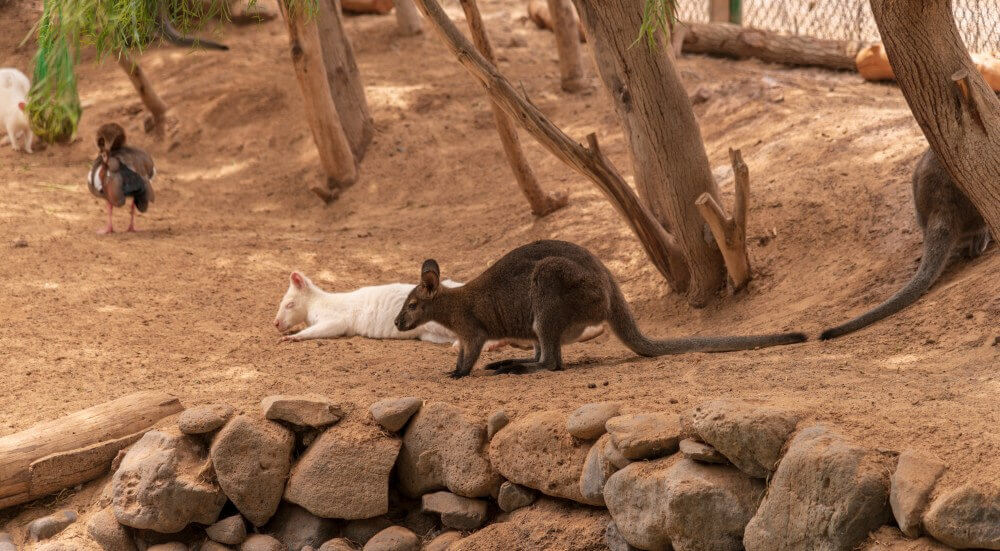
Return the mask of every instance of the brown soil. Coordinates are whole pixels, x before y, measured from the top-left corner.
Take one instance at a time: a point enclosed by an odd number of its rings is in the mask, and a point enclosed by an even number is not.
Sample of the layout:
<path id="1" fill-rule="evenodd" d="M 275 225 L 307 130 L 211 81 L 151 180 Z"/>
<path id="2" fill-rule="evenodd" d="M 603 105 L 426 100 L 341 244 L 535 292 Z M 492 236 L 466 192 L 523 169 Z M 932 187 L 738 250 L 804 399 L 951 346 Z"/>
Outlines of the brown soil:
<path id="1" fill-rule="evenodd" d="M 386 396 L 411 395 L 456 403 L 483 417 L 499 407 L 515 414 L 550 408 L 569 410 L 588 401 L 621 400 L 632 410 L 682 411 L 704 400 L 731 397 L 793 408 L 877 448 L 915 447 L 937 453 L 952 465 L 951 480 L 1000 475 L 1000 373 L 999 255 L 994 245 L 983 258 L 956 266 L 917 305 L 860 333 L 837 340 L 750 352 L 639 359 L 609 334 L 566 349 L 566 371 L 492 377 L 478 369 L 460 381 L 446 377 L 455 359 L 452 348 L 413 341 L 380 341 L 355 338 L 279 345 L 271 321 L 292 269 L 302 269 L 327 289 L 344 290 L 381 282 L 415 281 L 423 258 L 436 257 L 445 276 L 466 281 L 512 248 L 538 238 L 565 238 L 590 248 L 617 275 L 645 330 L 653 336 L 804 330 L 811 335 L 884 299 L 909 278 L 921 253 L 921 236 L 912 212 L 908 177 L 925 142 L 897 88 L 863 83 L 858 75 L 698 57 L 684 58 L 678 65 L 690 92 L 703 87 L 711 97 L 696 107 L 711 162 L 725 171 L 728 147 L 741 147 L 751 173 L 750 250 L 755 277 L 748 291 L 696 311 L 667 289 L 622 221 L 596 189 L 525 136 L 528 156 L 545 188 L 569 191 L 570 206 L 541 220 L 532 217 L 506 166 L 483 93 L 434 36 L 396 37 L 394 16 L 347 19 L 377 127 L 377 137 L 361 167 L 361 182 L 325 207 L 307 189 L 320 175 L 281 21 L 222 31 L 229 53 L 160 48 L 143 55 L 142 63 L 175 117 L 163 144 L 143 135 L 140 102 L 116 64 L 85 61 L 78 70 L 84 110 L 78 141 L 29 156 L 0 148 L 0 265 L 1 435 L 139 389 L 165 389 L 189 405 L 222 399 L 249 411 L 265 394 L 317 392 L 362 406 Z M 602 90 L 571 96 L 560 91 L 552 36 L 525 21 L 521 7 L 489 0 L 482 5 L 503 69 L 554 122 L 578 139 L 596 130 L 606 152 L 626 175 L 630 169 L 621 130 Z M 158 162 L 157 201 L 139 223 L 142 233 L 96 236 L 105 208 L 84 187 L 97 126 L 118 120 Z M 14 49 L 40 11 L 40 0 L 4 7 L 0 65 L 28 69 L 34 46 Z M 507 350 L 484 354 L 487 361 L 518 353 Z M 114 221 L 124 229 L 128 213 L 121 211 Z M 724 185 L 726 202 L 732 199 L 731 178 Z"/>

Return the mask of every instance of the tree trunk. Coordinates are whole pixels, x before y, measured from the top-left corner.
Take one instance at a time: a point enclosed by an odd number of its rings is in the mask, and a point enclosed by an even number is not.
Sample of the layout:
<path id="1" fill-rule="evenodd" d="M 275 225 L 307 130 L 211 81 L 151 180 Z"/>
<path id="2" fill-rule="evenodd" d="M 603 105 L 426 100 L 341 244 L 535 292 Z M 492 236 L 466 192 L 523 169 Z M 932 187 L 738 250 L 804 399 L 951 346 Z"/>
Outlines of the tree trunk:
<path id="1" fill-rule="evenodd" d="M 949 0 L 871 0 L 871 7 L 899 86 L 932 149 L 946 168 L 957 186 L 977 208 L 987 223 L 995 239 L 1000 239 L 1000 102 L 974 65 L 958 33 Z"/>
<path id="2" fill-rule="evenodd" d="M 690 102 L 670 59 L 659 47 L 651 48 L 644 43 L 633 44 L 642 21 L 644 0 L 575 0 L 602 78 L 612 100 L 628 141 L 636 188 L 640 196 L 665 229 L 675 236 L 684 254 L 690 274 L 689 302 L 696 307 L 705 304 L 724 284 L 723 260 L 719 250 L 706 241 L 704 222 L 695 205 L 696 198 L 707 192 L 718 203 L 718 192 Z"/>
<path id="3" fill-rule="evenodd" d="M 561 88 L 567 92 L 577 92 L 585 89 L 584 73 L 578 36 L 578 28 L 571 0 L 548 0 L 549 11 L 553 20 L 561 77 Z"/>
<path id="4" fill-rule="evenodd" d="M 447 46 L 457 58 L 482 85 L 491 98 L 514 120 L 518 122 L 554 155 L 597 185 L 636 235 L 652 263 L 676 291 L 683 292 L 687 289 L 688 275 L 684 257 L 673 236 L 669 234 L 601 152 L 594 134 L 588 135 L 589 149 L 583 147 L 552 124 L 529 100 L 518 93 L 507 79 L 475 49 L 451 21 L 436 0 L 416 0 L 417 4 Z"/>
<path id="5" fill-rule="evenodd" d="M 739 58 L 754 57 L 764 61 L 795 65 L 816 66 L 838 69 L 855 70 L 855 58 L 862 45 L 856 41 L 827 40 L 804 36 L 787 36 L 772 32 L 725 23 L 685 23 L 685 32 L 682 50 L 686 53 L 698 53 L 729 56 Z"/>
<path id="6" fill-rule="evenodd" d="M 550 31 L 554 31 L 554 23 L 551 16 L 548 5 L 547 0 L 529 0 L 527 8 L 528 18 L 532 20 L 539 29 L 546 29 Z M 581 43 L 586 41 L 586 37 L 582 25 L 574 9 L 574 20 L 577 26 Z"/>
<path id="7" fill-rule="evenodd" d="M 373 13 L 381 15 L 388 14 L 393 8 L 394 4 L 393 0 L 342 0 L 342 6 L 344 11 L 356 13 Z"/>
<path id="8" fill-rule="evenodd" d="M 413 36 L 422 33 L 421 18 L 419 12 L 413 2 L 413 0 L 395 0 L 395 4 L 397 24 L 400 33 L 404 36 Z"/>
<path id="9" fill-rule="evenodd" d="M 307 19 L 300 13 L 289 13 L 285 0 L 278 1 L 289 32 L 291 57 L 303 96 L 306 118 L 310 126 L 322 165 L 327 178 L 326 186 L 314 186 L 310 189 L 325 201 L 330 201 L 338 195 L 340 190 L 353 184 L 357 176 L 355 160 L 335 106 L 325 68 L 322 49 L 316 21 Z"/>
<path id="10" fill-rule="evenodd" d="M 83 410 L 52 421 L 37 424 L 26 430 L 0 438 L 0 509 L 30 501 L 59 490 L 94 479 L 106 473 L 119 450 L 129 445 L 161 419 L 184 409 L 176 398 L 161 392 L 140 392 Z"/>
<path id="11" fill-rule="evenodd" d="M 529 203 L 531 211 L 535 216 L 541 217 L 561 208 L 567 204 L 567 196 L 561 193 L 547 194 L 541 188 L 523 152 L 514 123 L 495 101 L 490 100 L 495 122 L 505 154 L 519 187 Z M 495 65 L 495 58 L 475 0 L 460 0 L 473 38 L 479 51 L 487 61 Z"/>
<path id="12" fill-rule="evenodd" d="M 344 30 L 339 0 L 321 0 L 316 20 L 328 81 L 339 117 L 357 163 L 361 162 L 374 135 L 374 125 L 365 94 L 364 86 L 356 63 L 352 46 Z"/>
<path id="13" fill-rule="evenodd" d="M 144 123 L 145 131 L 152 134 L 161 139 L 165 137 L 165 126 L 167 106 L 156 93 L 144 72 L 138 64 L 128 53 L 123 51 L 120 55 L 118 61 L 121 68 L 125 71 L 144 105 L 150 113 L 150 117 Z"/>

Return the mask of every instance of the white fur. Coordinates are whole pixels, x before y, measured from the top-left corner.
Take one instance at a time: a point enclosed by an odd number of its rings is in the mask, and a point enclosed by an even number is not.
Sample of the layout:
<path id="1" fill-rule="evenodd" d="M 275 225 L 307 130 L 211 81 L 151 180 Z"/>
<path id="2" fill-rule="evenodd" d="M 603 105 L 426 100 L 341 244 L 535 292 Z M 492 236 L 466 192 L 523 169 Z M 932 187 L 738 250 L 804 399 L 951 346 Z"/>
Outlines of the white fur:
<path id="1" fill-rule="evenodd" d="M 32 145 L 33 135 L 25 112 L 19 107 L 19 103 L 25 102 L 30 88 L 30 79 L 17 69 L 3 67 L 0 71 L 0 131 L 6 131 L 6 140 L 10 141 L 12 148 L 16 151 L 21 149 L 19 137 L 23 143 L 23 148 L 27 153 L 32 153 Z"/>

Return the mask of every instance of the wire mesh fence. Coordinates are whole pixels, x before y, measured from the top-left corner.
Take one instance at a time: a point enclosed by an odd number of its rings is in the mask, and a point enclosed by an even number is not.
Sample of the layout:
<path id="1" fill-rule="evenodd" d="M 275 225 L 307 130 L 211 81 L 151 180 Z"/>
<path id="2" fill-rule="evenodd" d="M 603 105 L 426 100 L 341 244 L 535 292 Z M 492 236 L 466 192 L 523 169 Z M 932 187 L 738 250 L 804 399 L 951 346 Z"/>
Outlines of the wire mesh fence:
<path id="1" fill-rule="evenodd" d="M 742 0 L 742 25 L 790 34 L 814 36 L 818 38 L 838 39 L 871 42 L 881 40 L 871 12 L 869 0 Z M 1000 3 L 996 0 L 953 0 L 953 7 L 957 26 L 970 51 L 994 53 L 1000 51 Z M 704 22 L 708 20 L 709 0 L 679 0 L 679 14 L 681 20 Z"/>

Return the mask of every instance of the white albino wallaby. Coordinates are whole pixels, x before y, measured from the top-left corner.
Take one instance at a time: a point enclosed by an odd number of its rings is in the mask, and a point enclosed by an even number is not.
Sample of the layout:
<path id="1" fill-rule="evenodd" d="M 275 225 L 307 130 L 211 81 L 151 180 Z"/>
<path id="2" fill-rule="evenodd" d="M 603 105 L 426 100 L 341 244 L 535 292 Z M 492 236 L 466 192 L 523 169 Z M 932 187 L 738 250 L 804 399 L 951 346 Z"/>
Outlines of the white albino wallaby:
<path id="1" fill-rule="evenodd" d="M 6 133 L 0 144 L 9 141 L 15 151 L 22 149 L 22 146 L 18 139 L 20 137 L 23 144 L 23 149 L 28 153 L 32 153 L 32 145 L 33 135 L 25 112 L 26 98 L 30 88 L 30 81 L 23 73 L 16 69 L 3 67 L 0 71 L 0 130 Z"/>

